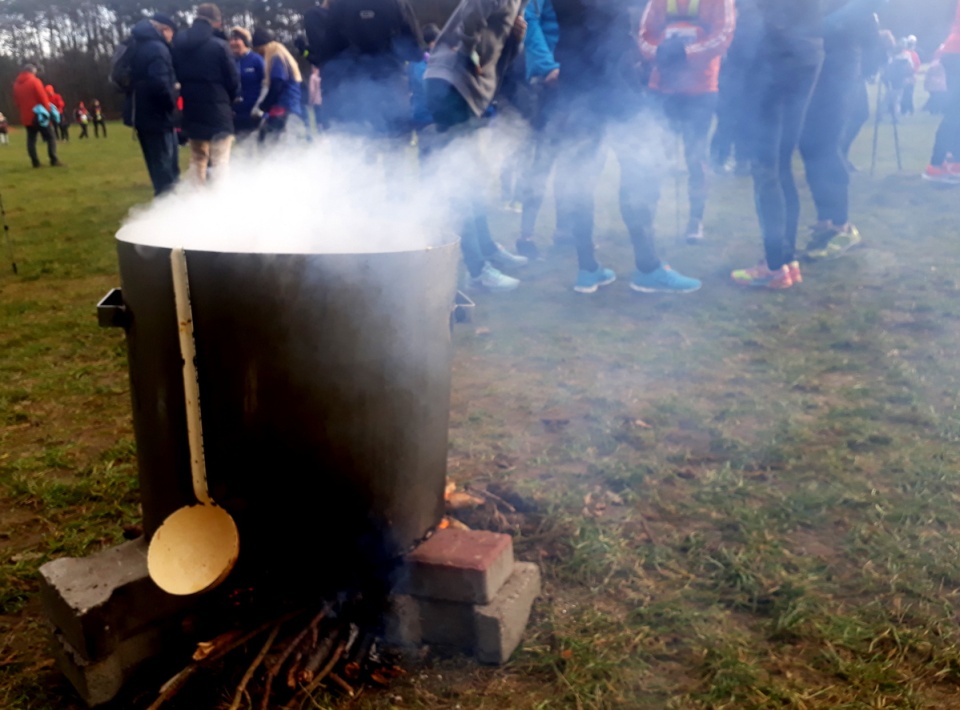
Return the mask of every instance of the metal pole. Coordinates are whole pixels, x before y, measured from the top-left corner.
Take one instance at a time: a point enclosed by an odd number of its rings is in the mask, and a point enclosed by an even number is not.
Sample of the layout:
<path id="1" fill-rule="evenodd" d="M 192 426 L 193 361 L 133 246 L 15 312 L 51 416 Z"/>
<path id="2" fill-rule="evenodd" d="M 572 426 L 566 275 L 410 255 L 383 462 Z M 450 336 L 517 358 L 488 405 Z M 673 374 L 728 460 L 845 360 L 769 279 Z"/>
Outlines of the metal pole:
<path id="1" fill-rule="evenodd" d="M 882 114 L 882 107 L 883 81 L 882 77 L 877 80 L 877 97 L 875 117 L 875 122 L 872 145 L 872 153 L 870 175 L 874 177 L 877 159 L 879 131 Z"/>

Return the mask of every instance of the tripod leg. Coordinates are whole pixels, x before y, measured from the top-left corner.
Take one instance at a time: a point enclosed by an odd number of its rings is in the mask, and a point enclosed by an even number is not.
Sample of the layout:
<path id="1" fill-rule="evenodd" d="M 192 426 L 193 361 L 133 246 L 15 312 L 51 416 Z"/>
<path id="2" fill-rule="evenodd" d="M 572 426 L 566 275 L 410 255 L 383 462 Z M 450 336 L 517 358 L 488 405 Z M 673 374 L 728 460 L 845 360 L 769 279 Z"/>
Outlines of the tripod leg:
<path id="1" fill-rule="evenodd" d="M 877 85 L 877 96 L 875 116 L 875 121 L 872 145 L 872 153 L 870 175 L 874 177 L 877 159 L 879 132 L 881 120 L 882 108 L 882 101 L 883 85 L 882 80 L 878 80 Z"/>
<path id="2" fill-rule="evenodd" d="M 902 172 L 903 169 L 902 164 L 898 126 L 898 120 L 895 115 L 893 118 L 893 130 L 898 172 Z"/>

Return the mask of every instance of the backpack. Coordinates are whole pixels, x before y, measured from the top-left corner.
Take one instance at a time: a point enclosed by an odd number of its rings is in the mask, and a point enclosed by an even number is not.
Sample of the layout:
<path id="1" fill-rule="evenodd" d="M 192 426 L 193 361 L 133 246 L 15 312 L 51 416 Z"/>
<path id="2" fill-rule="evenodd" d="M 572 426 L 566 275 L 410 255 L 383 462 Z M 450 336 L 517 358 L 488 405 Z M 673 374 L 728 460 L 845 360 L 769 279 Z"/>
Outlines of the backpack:
<path id="1" fill-rule="evenodd" d="M 884 77 L 889 85 L 895 88 L 899 88 L 905 85 L 910 79 L 914 77 L 914 69 L 912 61 L 909 57 L 901 53 L 893 58 L 888 65 L 884 73 Z"/>
<path id="2" fill-rule="evenodd" d="M 119 91 L 125 93 L 129 93 L 133 90 L 132 73 L 132 66 L 136 43 L 132 37 L 117 45 L 110 60 L 109 82 Z"/>

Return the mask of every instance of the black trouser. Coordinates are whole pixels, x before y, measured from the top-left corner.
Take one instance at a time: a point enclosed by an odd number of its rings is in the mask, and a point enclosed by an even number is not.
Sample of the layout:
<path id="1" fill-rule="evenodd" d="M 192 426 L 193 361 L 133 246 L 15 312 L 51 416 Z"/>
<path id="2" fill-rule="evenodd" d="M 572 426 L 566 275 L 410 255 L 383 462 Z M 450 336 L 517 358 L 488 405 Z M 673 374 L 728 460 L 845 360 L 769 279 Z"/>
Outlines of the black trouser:
<path id="1" fill-rule="evenodd" d="M 707 196 L 707 182 L 706 165 L 709 133 L 717 105 L 717 93 L 709 93 L 694 95 L 660 95 L 662 109 L 672 131 L 682 138 L 685 161 L 688 172 L 688 190 L 690 205 L 690 220 L 699 222 L 703 220 Z"/>
<path id="2" fill-rule="evenodd" d="M 100 128 L 102 127 L 104 139 L 107 137 L 107 128 L 106 123 L 102 120 L 94 120 L 93 123 L 96 137 L 99 138 Z"/>
<path id="3" fill-rule="evenodd" d="M 753 107 L 753 172 L 755 201 L 764 241 L 767 264 L 770 269 L 776 270 L 793 260 L 799 222 L 799 197 L 793 173 L 792 159 L 798 145 L 808 104 L 819 73 L 820 64 L 804 63 L 792 65 L 785 62 L 777 65 L 759 60 Z"/>
<path id="4" fill-rule="evenodd" d="M 460 227 L 461 251 L 468 271 L 473 278 L 480 276 L 488 258 L 498 251 L 490 233 L 487 207 L 482 196 L 485 192 L 484 177 L 477 173 L 477 167 L 481 162 L 479 155 L 472 165 L 457 166 L 463 170 L 456 179 L 464 181 L 454 207 L 454 215 L 463 220 Z M 425 90 L 427 105 L 434 118 L 440 136 L 437 148 L 441 148 L 461 132 L 470 130 L 469 124 L 475 117 L 467 103 L 451 84 L 439 79 L 426 79 Z M 437 165 L 428 165 L 426 171 L 429 179 L 444 179 L 436 174 Z M 422 146 L 424 150 L 422 155 L 426 162 L 432 162 L 428 146 Z"/>
<path id="5" fill-rule="evenodd" d="M 88 124 L 80 122 L 79 126 L 80 124 L 81 133 L 78 139 L 89 138 L 88 129 Z"/>
<path id="6" fill-rule="evenodd" d="M 841 152 L 849 166 L 849 156 L 852 146 L 862 129 L 869 119 L 871 110 L 869 103 L 869 97 L 866 82 L 863 78 L 857 78 L 853 87 L 846 122 L 841 140 Z"/>
<path id="7" fill-rule="evenodd" d="M 947 91 L 943 100 L 944 117 L 938 130 L 931 160 L 931 165 L 938 166 L 943 165 L 948 153 L 952 155 L 952 160 L 960 163 L 960 54 L 942 54 L 941 61 L 946 75 Z"/>
<path id="8" fill-rule="evenodd" d="M 748 127 L 749 123 L 745 114 L 747 103 L 749 84 L 751 80 L 749 68 L 737 61 L 725 60 L 722 66 L 719 82 L 719 93 L 717 97 L 717 125 L 710 144 L 710 156 L 714 165 L 723 166 L 733 154 L 738 163 L 746 165 L 750 160 L 749 152 L 750 140 Z"/>
<path id="9" fill-rule="evenodd" d="M 644 128 L 653 128 L 655 120 L 651 111 L 640 111 L 640 106 L 627 99 L 638 108 L 631 112 L 633 120 L 642 112 L 644 119 L 641 124 L 635 120 L 629 124 L 607 113 L 612 107 L 623 106 L 624 98 L 614 92 L 585 90 L 581 92 L 562 88 L 549 120 L 558 122 L 553 130 L 564 136 L 564 144 L 556 163 L 555 187 L 559 228 L 574 237 L 580 269 L 593 272 L 598 269 L 593 238 L 596 185 L 603 167 L 605 138 L 609 137 L 620 164 L 620 209 L 634 249 L 636 268 L 645 274 L 656 270 L 661 264 L 656 252 L 654 237 L 654 215 L 659 196 L 659 179 L 644 159 L 650 152 L 643 144 L 645 136 L 640 135 Z"/>
<path id="10" fill-rule="evenodd" d="M 60 126 L 59 124 L 61 139 L 65 142 L 69 142 L 70 138 L 69 133 L 69 125 L 65 122 L 61 122 Z"/>
<path id="11" fill-rule="evenodd" d="M 27 127 L 27 150 L 32 163 L 35 167 L 39 167 L 41 164 L 37 154 L 36 145 L 38 136 L 41 136 L 46 143 L 48 155 L 51 165 L 59 163 L 57 154 L 56 141 L 52 125 L 41 126 L 36 123 L 34 125 Z"/>
<path id="12" fill-rule="evenodd" d="M 858 65 L 843 53 L 827 52 L 808 107 L 800 140 L 800 151 L 804 162 L 807 180 L 816 207 L 818 222 L 831 222 L 835 226 L 845 226 L 849 220 L 849 173 L 843 149 L 843 134 L 856 96 Z"/>
<path id="13" fill-rule="evenodd" d="M 534 143 L 531 159 L 524 167 L 520 179 L 520 200 L 522 204 L 521 227 L 521 239 L 528 239 L 533 237 L 537 220 L 545 197 L 550 174 L 559 154 L 562 136 L 557 133 L 555 122 L 544 121 L 544 115 L 554 104 L 556 91 L 554 87 L 541 86 L 537 114 L 530 119 Z"/>
<path id="14" fill-rule="evenodd" d="M 164 132 L 158 133 L 146 133 L 138 132 L 138 137 L 155 193 L 158 196 L 168 191 L 174 187 L 179 177 L 179 146 L 174 130 Z"/>

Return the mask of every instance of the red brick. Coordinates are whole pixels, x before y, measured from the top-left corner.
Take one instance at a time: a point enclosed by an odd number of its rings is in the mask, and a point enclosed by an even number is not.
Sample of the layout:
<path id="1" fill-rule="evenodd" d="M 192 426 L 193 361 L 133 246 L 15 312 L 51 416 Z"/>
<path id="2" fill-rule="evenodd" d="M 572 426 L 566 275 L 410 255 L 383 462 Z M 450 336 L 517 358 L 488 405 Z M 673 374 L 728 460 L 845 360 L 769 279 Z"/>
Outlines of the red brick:
<path id="1" fill-rule="evenodd" d="M 468 531 L 445 529 L 439 531 L 407 556 L 408 576 L 402 587 L 405 592 L 421 598 L 476 604 L 487 604 L 493 600 L 512 572 L 514 564 L 512 538 L 507 535 L 481 531 Z"/>

